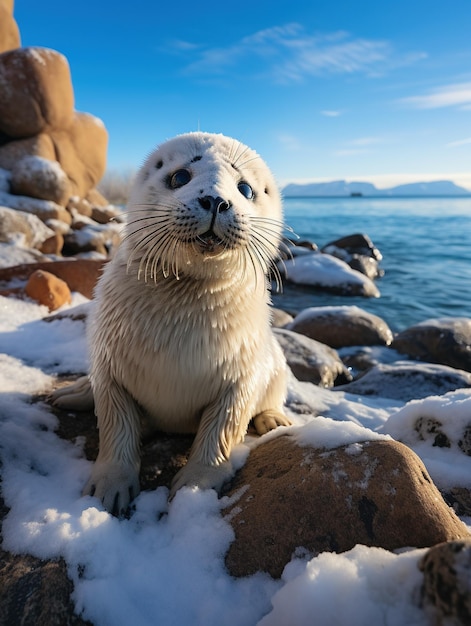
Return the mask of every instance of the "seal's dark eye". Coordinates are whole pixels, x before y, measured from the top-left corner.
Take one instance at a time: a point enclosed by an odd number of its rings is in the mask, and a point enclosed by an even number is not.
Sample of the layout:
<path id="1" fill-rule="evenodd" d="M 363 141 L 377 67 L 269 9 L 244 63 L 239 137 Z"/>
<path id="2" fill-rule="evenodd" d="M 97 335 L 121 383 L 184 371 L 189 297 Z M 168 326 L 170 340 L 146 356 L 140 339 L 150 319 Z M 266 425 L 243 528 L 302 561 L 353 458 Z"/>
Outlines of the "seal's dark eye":
<path id="1" fill-rule="evenodd" d="M 238 183 L 238 189 L 241 194 L 247 199 L 251 199 L 255 196 L 251 187 L 247 182 L 243 181 L 242 181 Z"/>
<path id="2" fill-rule="evenodd" d="M 170 188 L 175 189 L 179 188 L 187 184 L 191 179 L 191 174 L 189 170 L 183 169 L 178 169 L 169 179 L 169 184 Z"/>

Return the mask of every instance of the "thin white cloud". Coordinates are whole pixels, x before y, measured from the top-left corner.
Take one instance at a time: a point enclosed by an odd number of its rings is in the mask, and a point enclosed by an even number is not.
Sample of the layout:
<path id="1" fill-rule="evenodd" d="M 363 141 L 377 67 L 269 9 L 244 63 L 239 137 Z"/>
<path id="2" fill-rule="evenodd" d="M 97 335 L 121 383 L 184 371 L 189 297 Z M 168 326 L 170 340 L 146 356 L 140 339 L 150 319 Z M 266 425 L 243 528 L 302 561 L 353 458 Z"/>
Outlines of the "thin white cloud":
<path id="1" fill-rule="evenodd" d="M 369 137 L 362 137 L 351 140 L 346 143 L 344 147 L 338 149 L 333 152 L 333 156 L 340 157 L 346 157 L 355 156 L 372 152 L 371 147 L 378 144 L 384 143 L 385 139 L 383 137 L 371 136 Z"/>
<path id="2" fill-rule="evenodd" d="M 369 150 L 358 148 L 347 148 L 343 149 L 335 150 L 332 154 L 336 157 L 347 157 L 356 156 L 367 153 L 368 151 Z"/>
<path id="3" fill-rule="evenodd" d="M 374 137 L 363 137 L 355 139 L 350 142 L 351 145 L 360 146 L 368 146 L 384 142 L 384 140 L 382 137 L 378 137 L 372 136 Z"/>
<path id="4" fill-rule="evenodd" d="M 341 111 L 331 110 L 324 110 L 320 112 L 320 114 L 326 117 L 332 117 L 332 118 L 341 116 L 342 114 L 342 112 Z"/>
<path id="5" fill-rule="evenodd" d="M 411 107 L 421 109 L 432 109 L 450 107 L 466 108 L 471 108 L 471 82 L 466 82 L 442 86 L 426 94 L 404 98 L 400 102 Z"/>
<path id="6" fill-rule="evenodd" d="M 471 144 L 471 137 L 469 138 L 468 138 L 451 142 L 450 142 L 445 146 L 451 148 L 458 147 Z"/>
<path id="7" fill-rule="evenodd" d="M 324 34 L 312 34 L 307 32 L 302 25 L 295 23 L 280 26 L 261 30 L 225 47 L 192 50 L 192 60 L 187 66 L 185 71 L 191 75 L 208 76 L 221 75 L 242 63 L 244 67 L 244 76 L 253 75 L 268 75 L 277 82 L 284 83 L 300 82 L 309 77 L 330 74 L 348 74 L 361 73 L 370 76 L 381 75 L 393 68 L 413 63 L 427 56 L 423 53 L 398 53 L 387 40 L 358 38 L 344 31 Z M 180 41 L 179 52 L 183 49 Z"/>
<path id="8" fill-rule="evenodd" d="M 173 40 L 168 44 L 167 49 L 171 49 L 172 51 L 181 52 L 189 52 L 187 51 L 193 52 L 199 48 L 198 44 L 197 44 L 183 40 Z"/>

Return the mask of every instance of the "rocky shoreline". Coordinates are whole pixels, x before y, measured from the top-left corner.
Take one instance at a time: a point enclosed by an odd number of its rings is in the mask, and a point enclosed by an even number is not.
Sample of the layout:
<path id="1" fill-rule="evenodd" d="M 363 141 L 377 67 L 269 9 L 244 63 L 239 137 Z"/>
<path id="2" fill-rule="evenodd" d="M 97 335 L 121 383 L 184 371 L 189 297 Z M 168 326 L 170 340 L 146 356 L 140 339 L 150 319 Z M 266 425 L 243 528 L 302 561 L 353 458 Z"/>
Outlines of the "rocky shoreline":
<path id="1" fill-rule="evenodd" d="M 471 490 L 460 485 L 440 491 L 407 441 L 361 441 L 361 454 L 352 456 L 349 446 L 333 449 L 326 461 L 324 448 L 312 444 L 306 451 L 289 432 L 254 448 L 246 462 L 221 495 L 233 499 L 245 484 L 251 487 L 225 514 L 232 522 L 236 535 L 225 560 L 229 571 L 233 576 L 245 576 L 263 570 L 278 578 L 293 551 L 302 544 L 309 554 L 346 551 L 358 543 L 392 549 L 408 546 L 431 547 L 423 561 L 424 573 L 434 566 L 431 580 L 424 575 L 423 598 L 435 612 L 442 601 L 436 582 L 436 569 L 449 568 L 454 555 L 469 554 L 471 567 L 471 535 L 458 516 L 471 516 Z M 293 317 L 280 309 L 273 309 L 273 326 L 295 380 L 331 394 L 350 394 L 359 398 L 386 397 L 404 402 L 471 387 L 471 320 L 460 318 L 430 320 L 394 335 L 382 319 L 353 306 L 310 308 Z M 69 599 L 72 588 L 64 561 L 42 561 L 26 555 L 3 553 L 0 571 L 0 623 L 73 624 L 84 623 L 74 613 Z M 88 303 L 68 309 L 67 298 L 59 311 L 49 313 L 52 292 L 56 296 L 55 280 L 62 282 L 69 292 L 77 291 L 89 299 L 105 261 L 72 259 L 0 268 L 0 295 L 36 301 L 44 305 L 44 322 L 52 323 L 65 317 L 77 324 L 86 324 Z M 142 490 L 168 486 L 173 476 L 186 461 L 192 438 L 165 435 L 143 443 Z M 462 454 L 471 456 L 471 419 L 463 427 L 457 442 L 447 435 L 446 413 L 441 420 L 425 414 L 410 427 L 417 437 L 439 447 L 457 446 Z M 64 412 L 51 408 L 59 420 L 58 435 L 74 442 L 78 437 L 86 441 L 84 452 L 90 460 L 97 454 L 97 435 L 94 414 Z M 324 404 L 291 390 L 286 407 L 295 415 L 326 415 Z M 348 498 L 357 503 L 349 514 L 353 516 L 349 523 L 334 524 Z M 28 286 L 38 273 L 49 277 L 41 283 L 42 295 L 28 294 Z M 458 593 L 449 610 L 454 612 L 469 596 L 471 585 L 465 575 L 466 591 Z M 280 534 L 272 522 L 279 517 L 300 520 L 299 524 L 286 524 Z M 384 493 L 385 481 L 395 496 L 398 519 L 390 515 L 391 498 Z M 360 472 L 367 467 L 379 469 L 371 474 L 367 488 L 361 486 Z M 346 479 L 340 486 L 336 477 L 340 468 Z M 70 376 L 56 383 L 62 385 L 72 380 Z M 44 591 L 54 585 L 54 597 Z M 463 625 L 471 615 L 467 605 Z M 262 496 L 270 493 L 271 506 Z M 385 480 L 388 466 L 394 472 Z"/>
<path id="2" fill-rule="evenodd" d="M 223 518 L 233 527 L 234 539 L 225 556 L 226 569 L 232 577 L 245 577 L 260 571 L 278 579 L 294 553 L 311 558 L 323 553 L 342 553 L 360 545 L 396 551 L 412 546 L 425 549 L 417 565 L 421 578 L 416 604 L 433 623 L 469 624 L 471 620 L 471 534 L 467 521 L 471 515 L 471 481 L 440 482 L 438 473 L 433 476 L 416 450 L 449 451 L 466 460 L 471 454 L 471 391 L 471 318 L 428 319 L 395 335 L 384 320 L 355 306 L 308 308 L 294 316 L 281 309 L 273 309 L 273 328 L 292 372 L 286 408 L 297 425 L 255 441 L 249 432 L 247 458 L 220 494 Z M 76 112 L 68 62 L 60 53 L 42 48 L 21 48 L 11 0 L 0 0 L 0 279 L 0 301 L 23 300 L 31 307 L 41 307 L 42 328 L 66 320 L 84 330 L 96 280 L 121 239 L 122 213 L 95 189 L 105 169 L 107 134 L 102 122 L 90 114 Z M 52 560 L 2 550 L 0 554 L 0 624 L 77 625 L 89 623 L 74 613 L 73 584 L 84 573 L 72 571 L 63 559 Z M 352 234 L 319 249 L 309 241 L 286 246 L 277 269 L 284 281 L 331 293 L 381 297 L 374 280 L 382 275 L 381 254 L 366 234 Z M 140 479 L 143 492 L 167 486 L 186 461 L 193 438 L 164 435 L 143 441 L 143 460 Z M 81 440 L 84 457 L 94 461 L 99 447 L 94 413 L 64 411 L 49 407 L 57 420 L 56 437 L 75 443 Z M 371 418 L 370 430 L 355 423 L 354 406 L 361 406 Z M 53 380 L 58 387 L 87 372 L 72 371 Z M 0 501 L 0 520 L 4 523 L 14 502 Z M 28 398 L 29 404 L 47 406 L 46 394 Z M 81 293 L 84 304 L 70 308 L 74 293 Z M 396 411 L 386 421 L 382 400 Z M 342 446 L 334 435 L 340 428 L 347 439 Z M 464 410 L 449 413 L 454 402 Z"/>

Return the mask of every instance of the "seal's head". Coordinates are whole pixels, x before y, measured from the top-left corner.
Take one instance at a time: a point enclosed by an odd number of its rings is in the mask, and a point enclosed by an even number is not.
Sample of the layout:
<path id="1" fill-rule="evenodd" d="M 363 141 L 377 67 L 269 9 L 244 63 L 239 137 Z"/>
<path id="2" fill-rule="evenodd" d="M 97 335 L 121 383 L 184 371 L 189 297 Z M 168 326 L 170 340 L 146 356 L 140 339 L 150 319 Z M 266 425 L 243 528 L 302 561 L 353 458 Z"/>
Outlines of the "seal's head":
<path id="1" fill-rule="evenodd" d="M 125 244 L 128 248 L 129 265 L 135 261 L 139 265 L 139 277 L 156 279 L 160 276 L 198 275 L 204 263 L 206 275 L 212 262 L 221 272 L 224 267 L 241 267 L 266 274 L 278 253 L 282 229 L 282 212 L 280 195 L 270 170 L 257 153 L 236 140 L 217 134 L 197 132 L 178 136 L 157 148 L 147 159 L 137 176 L 130 196 L 127 232 Z"/>

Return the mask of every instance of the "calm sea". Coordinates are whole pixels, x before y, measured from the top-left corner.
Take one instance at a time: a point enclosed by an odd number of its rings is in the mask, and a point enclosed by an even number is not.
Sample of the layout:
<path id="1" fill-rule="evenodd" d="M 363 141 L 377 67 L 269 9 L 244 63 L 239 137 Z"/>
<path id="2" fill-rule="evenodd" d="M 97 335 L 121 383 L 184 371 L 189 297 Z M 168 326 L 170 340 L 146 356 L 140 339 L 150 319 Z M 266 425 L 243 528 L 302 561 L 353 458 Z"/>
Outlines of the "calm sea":
<path id="1" fill-rule="evenodd" d="M 383 318 L 395 332 L 430 318 L 446 316 L 460 316 L 471 317 L 471 198 L 285 198 L 285 222 L 303 239 L 307 238 L 321 247 L 333 240 L 355 233 L 366 233 L 383 255 L 381 266 L 386 274 L 376 282 L 382 296 L 377 299 L 331 295 L 316 291 L 285 285 L 283 295 L 273 295 L 274 304 L 285 309 L 297 311 L 310 306 L 341 305 L 354 304 Z"/>

